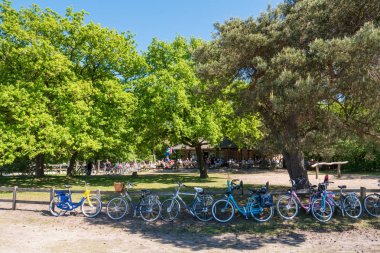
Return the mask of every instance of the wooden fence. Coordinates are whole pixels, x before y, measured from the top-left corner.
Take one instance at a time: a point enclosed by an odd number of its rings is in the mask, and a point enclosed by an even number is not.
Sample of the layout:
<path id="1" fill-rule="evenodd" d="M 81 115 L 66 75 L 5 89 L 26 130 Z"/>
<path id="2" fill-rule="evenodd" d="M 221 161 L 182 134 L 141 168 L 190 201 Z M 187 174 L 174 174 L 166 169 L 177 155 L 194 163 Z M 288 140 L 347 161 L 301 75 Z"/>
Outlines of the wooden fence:
<path id="1" fill-rule="evenodd" d="M 17 203 L 28 204 L 44 204 L 48 205 L 53 198 L 55 189 L 53 188 L 44 188 L 40 189 L 36 188 L 20 188 L 16 186 L 14 187 L 0 187 L 0 192 L 12 192 L 13 196 L 12 199 L 0 199 L 0 202 L 8 202 L 12 203 L 12 210 L 16 210 Z M 49 201 L 17 200 L 17 192 L 36 192 L 49 193 Z M 364 199 L 367 193 L 379 192 L 379 189 L 366 189 L 364 186 L 359 189 L 344 189 L 343 192 L 351 192 L 360 193 L 361 198 Z M 97 190 L 90 192 L 100 197 L 103 195 L 117 194 L 113 191 L 100 191 L 98 188 Z M 160 196 L 172 196 L 174 192 L 159 192 L 153 191 L 151 192 Z M 276 195 L 281 195 L 287 192 L 282 190 L 280 191 L 270 191 L 271 194 Z M 224 194 L 225 191 L 210 191 L 209 194 L 218 195 Z M 131 196 L 140 194 L 139 190 L 135 191 L 128 192 Z M 71 190 L 72 193 L 83 193 L 83 190 Z M 308 192 L 302 190 L 297 193 L 301 195 L 306 195 Z M 191 193 L 180 193 L 183 195 L 191 195 Z M 333 192 L 339 192 L 339 190 L 333 190 Z M 248 191 L 243 192 L 248 194 Z"/>

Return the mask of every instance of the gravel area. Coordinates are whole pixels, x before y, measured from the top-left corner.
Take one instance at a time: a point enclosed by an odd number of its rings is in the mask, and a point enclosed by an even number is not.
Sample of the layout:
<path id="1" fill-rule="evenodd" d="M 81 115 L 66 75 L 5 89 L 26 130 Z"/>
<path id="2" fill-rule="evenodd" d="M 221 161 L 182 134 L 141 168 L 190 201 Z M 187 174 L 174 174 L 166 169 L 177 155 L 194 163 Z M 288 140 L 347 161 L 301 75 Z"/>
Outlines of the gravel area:
<path id="1" fill-rule="evenodd" d="M 75 215 L 71 214 L 61 217 L 53 217 L 45 210 L 37 210 L 35 205 L 33 210 L 27 207 L 16 211 L 0 209 L 0 253 L 27 252 L 31 253 L 44 252 L 55 252 L 59 253 L 68 252 L 94 252 L 198 252 L 322 252 L 380 252 L 380 238 L 379 221 L 373 220 L 376 224 L 370 228 L 355 228 L 343 231 L 319 232 L 301 231 L 297 230 L 278 235 L 244 234 L 226 233 L 213 236 L 207 236 L 197 233 L 191 233 L 187 230 L 176 229 L 171 232 L 170 226 L 181 226 L 182 222 L 168 224 L 161 221 L 152 224 L 148 224 L 139 219 L 128 219 L 118 222 L 110 221 L 104 214 L 94 219 L 88 219 L 79 214 Z M 198 222 L 192 220 L 184 222 L 185 226 L 198 226 Z M 233 225 L 234 222 L 225 225 Z"/>

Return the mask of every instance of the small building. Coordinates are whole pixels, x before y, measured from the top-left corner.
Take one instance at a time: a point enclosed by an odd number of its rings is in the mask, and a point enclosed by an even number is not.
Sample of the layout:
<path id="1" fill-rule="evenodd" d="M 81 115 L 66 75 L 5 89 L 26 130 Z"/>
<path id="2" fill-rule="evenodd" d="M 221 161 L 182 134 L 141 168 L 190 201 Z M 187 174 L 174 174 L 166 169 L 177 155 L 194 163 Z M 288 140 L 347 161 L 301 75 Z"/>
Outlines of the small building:
<path id="1" fill-rule="evenodd" d="M 235 161 L 248 160 L 249 158 L 254 159 L 255 157 L 254 150 L 250 148 L 243 148 L 239 149 L 237 145 L 231 141 L 224 137 L 223 141 L 214 147 L 208 144 L 202 145 L 202 149 L 203 157 L 205 160 L 209 158 L 213 160 L 219 159 L 223 159 L 224 161 L 235 160 Z M 187 145 L 179 144 L 172 147 L 177 154 L 177 158 L 181 158 L 183 160 L 189 159 L 190 160 L 196 160 L 196 155 L 195 148 Z"/>

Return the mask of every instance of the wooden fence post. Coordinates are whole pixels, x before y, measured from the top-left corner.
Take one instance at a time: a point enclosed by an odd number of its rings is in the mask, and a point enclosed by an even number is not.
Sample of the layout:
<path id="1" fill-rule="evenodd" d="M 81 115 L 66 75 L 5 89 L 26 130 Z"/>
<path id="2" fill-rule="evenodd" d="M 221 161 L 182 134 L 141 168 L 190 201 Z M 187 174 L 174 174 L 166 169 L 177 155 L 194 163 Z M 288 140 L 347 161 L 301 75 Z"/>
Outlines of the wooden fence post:
<path id="1" fill-rule="evenodd" d="M 51 202 L 54 197 L 54 188 L 50 188 L 50 198 L 49 202 Z"/>
<path id="2" fill-rule="evenodd" d="M 368 190 L 364 187 L 360 187 L 360 196 L 362 200 L 364 200 L 366 196 L 366 190 Z"/>
<path id="3" fill-rule="evenodd" d="M 341 164 L 338 164 L 337 171 L 337 177 L 340 178 L 341 178 Z"/>
<path id="4" fill-rule="evenodd" d="M 319 170 L 319 166 L 317 163 L 316 168 L 316 179 L 318 179 Z"/>
<path id="5" fill-rule="evenodd" d="M 16 210 L 16 204 L 17 192 L 17 188 L 19 187 L 15 186 L 13 190 L 13 195 L 12 206 L 12 210 Z"/>

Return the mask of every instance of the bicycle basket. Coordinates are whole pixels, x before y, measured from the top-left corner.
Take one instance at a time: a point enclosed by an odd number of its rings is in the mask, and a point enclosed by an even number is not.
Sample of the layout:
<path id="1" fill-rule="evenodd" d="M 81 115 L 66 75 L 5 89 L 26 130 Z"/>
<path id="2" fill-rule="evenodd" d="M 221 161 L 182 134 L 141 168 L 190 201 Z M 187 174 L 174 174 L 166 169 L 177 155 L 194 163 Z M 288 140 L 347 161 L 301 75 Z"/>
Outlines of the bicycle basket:
<path id="1" fill-rule="evenodd" d="M 273 196 L 274 195 L 268 194 L 262 194 L 260 195 L 261 201 L 261 206 L 264 207 L 269 207 L 273 206 L 273 201 L 274 203 Z"/>
<path id="2" fill-rule="evenodd" d="M 56 198 L 57 197 L 58 197 L 61 203 L 62 202 L 67 202 L 68 200 L 68 196 L 69 196 L 67 191 L 55 191 Z"/>
<path id="3" fill-rule="evenodd" d="M 114 182 L 114 186 L 115 192 L 123 192 L 125 188 L 125 187 L 124 183 L 120 182 Z"/>

